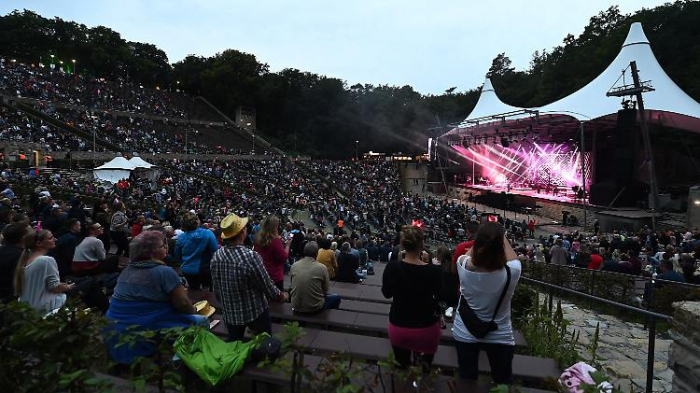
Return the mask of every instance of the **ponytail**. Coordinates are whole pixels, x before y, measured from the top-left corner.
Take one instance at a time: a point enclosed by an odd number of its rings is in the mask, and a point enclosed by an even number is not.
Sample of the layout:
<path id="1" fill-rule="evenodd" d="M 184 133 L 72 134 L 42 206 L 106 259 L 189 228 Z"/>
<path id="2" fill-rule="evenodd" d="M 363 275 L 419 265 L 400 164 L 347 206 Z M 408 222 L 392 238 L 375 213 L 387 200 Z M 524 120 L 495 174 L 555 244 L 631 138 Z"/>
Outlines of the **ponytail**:
<path id="1" fill-rule="evenodd" d="M 22 290 L 22 286 L 24 278 L 24 269 L 27 265 L 30 257 L 32 253 L 32 250 L 28 248 L 25 248 L 21 255 L 17 265 L 14 272 L 14 295 L 18 298 L 21 294 Z"/>
<path id="2" fill-rule="evenodd" d="M 36 248 L 37 242 L 44 240 L 52 232 L 45 230 L 37 230 L 32 234 L 25 236 L 24 243 L 24 250 L 21 255 L 15 269 L 13 282 L 14 286 L 14 295 L 19 297 L 22 291 L 22 286 L 24 278 L 24 268 L 29 264 L 31 255 Z"/>

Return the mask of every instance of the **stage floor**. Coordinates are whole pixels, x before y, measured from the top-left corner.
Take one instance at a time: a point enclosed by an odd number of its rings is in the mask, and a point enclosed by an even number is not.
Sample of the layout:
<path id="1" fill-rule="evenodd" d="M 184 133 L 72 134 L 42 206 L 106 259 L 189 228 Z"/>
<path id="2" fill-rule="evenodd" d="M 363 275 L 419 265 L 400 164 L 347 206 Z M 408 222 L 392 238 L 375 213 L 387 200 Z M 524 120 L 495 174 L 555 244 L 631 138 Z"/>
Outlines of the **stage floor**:
<path id="1" fill-rule="evenodd" d="M 554 195 L 546 193 L 542 190 L 539 194 L 536 190 L 528 189 L 511 188 L 510 194 L 520 195 L 535 198 L 559 202 L 576 203 L 582 203 L 581 199 L 574 199 L 573 197 L 565 195 Z M 468 184 L 460 184 L 461 187 L 483 190 L 486 190 L 499 193 L 500 192 L 506 192 L 506 188 L 497 186 L 476 185 Z"/>

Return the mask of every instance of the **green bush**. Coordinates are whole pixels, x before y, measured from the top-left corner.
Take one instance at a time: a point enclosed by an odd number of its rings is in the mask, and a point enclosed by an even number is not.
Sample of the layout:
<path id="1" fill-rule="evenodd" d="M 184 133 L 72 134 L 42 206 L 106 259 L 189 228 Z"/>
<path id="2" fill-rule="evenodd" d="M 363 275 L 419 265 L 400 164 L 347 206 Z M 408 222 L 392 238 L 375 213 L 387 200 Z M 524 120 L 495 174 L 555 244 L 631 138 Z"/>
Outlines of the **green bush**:
<path id="1" fill-rule="evenodd" d="M 108 387 L 108 382 L 94 376 L 93 366 L 108 363 L 107 351 L 101 339 L 101 331 L 106 325 L 106 320 L 97 313 L 79 309 L 78 302 L 70 302 L 57 313 L 44 318 L 26 304 L 14 301 L 0 306 L 0 313 L 2 320 L 0 331 L 0 386 L 11 387 L 17 392 L 43 392 L 66 391 L 74 392 L 91 391 L 102 391 Z"/>

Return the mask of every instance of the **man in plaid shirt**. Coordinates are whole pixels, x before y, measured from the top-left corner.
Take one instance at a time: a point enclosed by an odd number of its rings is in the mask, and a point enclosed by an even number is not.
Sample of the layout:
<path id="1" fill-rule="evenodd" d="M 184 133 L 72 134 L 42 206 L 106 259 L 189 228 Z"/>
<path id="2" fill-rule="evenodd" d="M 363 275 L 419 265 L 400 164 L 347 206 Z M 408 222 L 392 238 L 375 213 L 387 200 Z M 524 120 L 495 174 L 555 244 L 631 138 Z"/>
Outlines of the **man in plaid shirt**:
<path id="1" fill-rule="evenodd" d="M 285 292 L 281 292 L 274 284 L 265 269 L 260 255 L 243 245 L 247 235 L 247 218 L 242 218 L 230 213 L 221 223 L 223 246 L 216 251 L 210 263 L 213 287 L 223 305 L 223 319 L 227 326 L 229 334 L 229 340 L 237 341 L 243 338 L 247 326 L 257 334 L 264 332 L 271 333 L 271 323 L 268 306 L 268 298 L 283 302 L 289 297 Z"/>

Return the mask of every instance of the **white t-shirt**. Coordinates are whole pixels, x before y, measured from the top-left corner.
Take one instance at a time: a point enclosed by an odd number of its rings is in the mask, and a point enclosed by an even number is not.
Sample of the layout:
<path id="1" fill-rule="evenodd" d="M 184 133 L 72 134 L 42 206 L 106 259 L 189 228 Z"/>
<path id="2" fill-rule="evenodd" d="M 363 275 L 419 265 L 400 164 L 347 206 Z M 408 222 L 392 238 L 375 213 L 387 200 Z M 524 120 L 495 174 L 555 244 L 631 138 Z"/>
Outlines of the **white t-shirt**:
<path id="1" fill-rule="evenodd" d="M 24 268 L 24 277 L 22 285 L 22 289 L 19 300 L 26 302 L 33 308 L 42 312 L 48 312 L 60 307 L 66 302 L 66 294 L 62 293 L 54 293 L 49 291 L 60 284 L 59 271 L 55 259 L 48 256 L 40 256 L 33 261 Z"/>
<path id="2" fill-rule="evenodd" d="M 457 268 L 460 281 L 460 289 L 461 293 L 477 316 L 483 321 L 490 321 L 501 293 L 506 282 L 506 272 L 504 268 L 493 272 L 479 272 L 467 270 L 466 267 L 469 256 L 463 255 L 457 261 Z M 489 333 L 486 337 L 479 339 L 471 335 L 464 325 L 458 312 L 455 312 L 455 321 L 452 329 L 455 340 L 462 342 L 471 343 L 481 342 L 498 344 L 515 345 L 514 337 L 511 322 L 511 300 L 521 274 L 522 266 L 519 260 L 515 259 L 507 262 L 511 272 L 511 279 L 510 286 L 495 318 L 494 322 L 498 325 L 498 329 Z"/>

